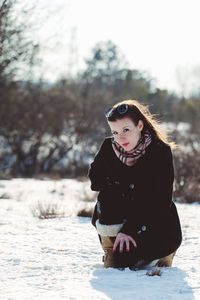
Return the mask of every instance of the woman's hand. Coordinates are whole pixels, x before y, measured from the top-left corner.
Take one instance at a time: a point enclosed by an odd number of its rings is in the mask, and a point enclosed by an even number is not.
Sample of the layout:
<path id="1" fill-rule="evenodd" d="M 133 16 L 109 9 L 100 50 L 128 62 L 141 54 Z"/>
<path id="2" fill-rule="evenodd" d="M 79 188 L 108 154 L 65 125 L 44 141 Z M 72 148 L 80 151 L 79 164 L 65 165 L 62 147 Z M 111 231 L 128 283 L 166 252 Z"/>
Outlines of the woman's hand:
<path id="1" fill-rule="evenodd" d="M 117 234 L 114 244 L 113 248 L 113 252 L 115 252 L 116 248 L 118 245 L 119 243 L 120 245 L 119 251 L 122 252 L 123 252 L 123 246 L 125 242 L 126 244 L 126 251 L 128 252 L 130 249 L 130 242 L 132 242 L 132 243 L 136 249 L 137 245 L 134 239 L 130 236 L 126 234 L 120 232 L 120 233 Z"/>

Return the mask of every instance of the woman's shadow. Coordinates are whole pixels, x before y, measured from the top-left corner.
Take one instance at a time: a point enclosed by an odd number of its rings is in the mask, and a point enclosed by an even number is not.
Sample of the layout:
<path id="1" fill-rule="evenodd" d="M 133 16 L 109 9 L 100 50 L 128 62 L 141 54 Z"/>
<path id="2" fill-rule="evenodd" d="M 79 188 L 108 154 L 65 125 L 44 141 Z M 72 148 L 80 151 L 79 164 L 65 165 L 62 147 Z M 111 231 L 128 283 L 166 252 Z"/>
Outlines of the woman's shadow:
<path id="1" fill-rule="evenodd" d="M 120 300 L 124 299 L 129 300 L 147 300 L 152 299 L 167 300 L 165 299 L 174 300 L 181 300 L 185 299 L 190 300 L 194 299 L 193 289 L 189 286 L 186 280 L 187 274 L 186 272 L 176 267 L 172 267 L 170 268 L 161 268 L 161 276 L 146 276 L 147 270 L 132 271 L 127 268 L 123 271 L 116 269 L 109 268 L 107 269 L 96 269 L 93 273 L 93 277 L 91 280 L 91 284 L 94 289 L 99 291 L 106 295 L 109 299 L 116 300 Z"/>

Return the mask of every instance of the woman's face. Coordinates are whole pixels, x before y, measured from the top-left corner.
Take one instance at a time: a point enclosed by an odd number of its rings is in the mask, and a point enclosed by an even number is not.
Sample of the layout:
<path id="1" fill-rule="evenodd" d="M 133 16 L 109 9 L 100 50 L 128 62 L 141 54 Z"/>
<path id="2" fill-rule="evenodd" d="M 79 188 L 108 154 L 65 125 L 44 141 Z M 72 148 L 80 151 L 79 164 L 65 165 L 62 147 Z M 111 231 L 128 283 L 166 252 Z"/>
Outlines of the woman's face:
<path id="1" fill-rule="evenodd" d="M 141 132 L 143 128 L 143 121 L 139 120 L 137 127 L 132 120 L 128 117 L 124 117 L 124 118 L 114 121 L 110 122 L 108 121 L 109 125 L 115 141 L 127 151 L 131 151 L 137 144 L 141 136 Z"/>

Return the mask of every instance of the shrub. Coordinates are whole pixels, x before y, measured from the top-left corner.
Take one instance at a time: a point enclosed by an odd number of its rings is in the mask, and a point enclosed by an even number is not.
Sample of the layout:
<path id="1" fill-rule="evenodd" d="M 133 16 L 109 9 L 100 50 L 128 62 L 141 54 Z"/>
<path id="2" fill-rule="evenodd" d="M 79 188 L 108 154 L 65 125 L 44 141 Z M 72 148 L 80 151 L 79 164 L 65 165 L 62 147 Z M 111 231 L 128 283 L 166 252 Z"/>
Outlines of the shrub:
<path id="1" fill-rule="evenodd" d="M 174 150 L 174 158 L 175 176 L 174 195 L 173 193 L 174 198 L 180 202 L 189 203 L 196 202 L 200 202 L 200 178 L 199 174 L 200 156 L 200 141 L 198 136 L 191 133 L 187 135 L 181 136 L 181 142 L 179 137 L 178 143 L 178 148 Z"/>

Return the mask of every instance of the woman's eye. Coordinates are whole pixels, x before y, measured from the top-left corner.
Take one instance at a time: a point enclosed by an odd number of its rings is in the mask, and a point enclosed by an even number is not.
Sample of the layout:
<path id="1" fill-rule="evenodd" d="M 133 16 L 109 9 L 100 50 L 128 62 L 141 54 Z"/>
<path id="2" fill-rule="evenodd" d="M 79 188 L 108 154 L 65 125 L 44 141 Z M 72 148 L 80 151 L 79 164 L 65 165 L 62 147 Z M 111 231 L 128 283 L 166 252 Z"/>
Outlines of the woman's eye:
<path id="1" fill-rule="evenodd" d="M 117 135 L 117 132 L 112 132 L 113 135 Z"/>
<path id="2" fill-rule="evenodd" d="M 129 130 L 130 129 L 126 128 L 125 127 L 124 132 L 128 132 Z"/>

